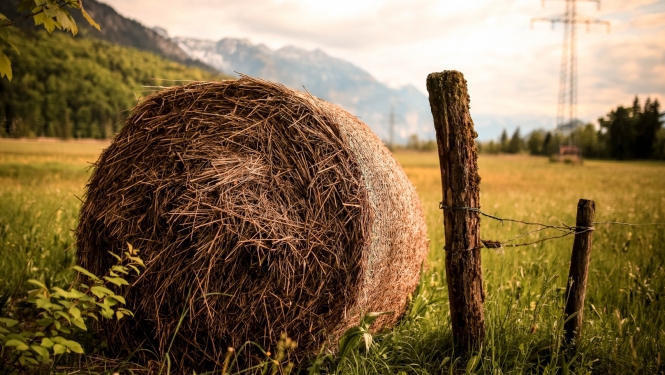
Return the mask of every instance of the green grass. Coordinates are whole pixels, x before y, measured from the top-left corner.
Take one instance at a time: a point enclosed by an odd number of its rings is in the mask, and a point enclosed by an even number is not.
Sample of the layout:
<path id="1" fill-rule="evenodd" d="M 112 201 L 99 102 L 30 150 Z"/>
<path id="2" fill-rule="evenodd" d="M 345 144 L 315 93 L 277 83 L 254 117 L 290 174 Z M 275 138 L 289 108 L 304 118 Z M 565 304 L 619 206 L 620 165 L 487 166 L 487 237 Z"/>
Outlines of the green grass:
<path id="1" fill-rule="evenodd" d="M 473 360 L 463 360 L 453 353 L 444 265 L 442 213 L 438 208 L 441 193 L 437 154 L 404 152 L 396 155 L 420 194 L 429 228 L 430 252 L 421 294 L 413 298 L 428 305 L 419 311 L 414 310 L 392 330 L 375 335 L 375 345 L 367 352 L 359 349 L 336 364 L 339 374 L 435 374 L 462 371 L 490 374 L 555 373 L 664 373 L 665 346 L 665 226 L 632 227 L 596 225 L 584 319 L 583 335 L 575 356 L 565 356 L 559 351 L 566 280 L 573 238 L 569 237 L 526 247 L 506 248 L 504 252 L 483 249 L 483 267 L 487 339 L 480 353 Z M 0 295 L 12 293 L 25 269 L 26 277 L 41 278 L 51 284 L 66 285 L 72 276 L 67 269 L 74 262 L 73 234 L 81 197 L 89 172 L 87 163 L 95 160 L 104 143 L 0 141 Z M 588 161 L 582 166 L 549 163 L 545 158 L 483 155 L 479 161 L 482 211 L 503 217 L 557 224 L 574 224 L 577 201 L 582 197 L 596 201 L 596 221 L 665 222 L 665 163 Z M 481 238 L 505 241 L 528 230 L 526 226 L 499 222 L 484 218 L 481 225 Z"/>
<path id="2" fill-rule="evenodd" d="M 18 279 L 41 278 L 49 285 L 66 285 L 72 277 L 69 268 L 74 262 L 75 250 L 72 230 L 76 225 L 80 203 L 78 197 L 82 196 L 89 172 L 89 162 L 94 162 L 105 142 L 60 142 L 0 140 L 0 297 L 13 294 L 15 290 L 22 291 L 29 287 Z"/>
<path id="3" fill-rule="evenodd" d="M 487 338 L 475 371 L 481 373 L 584 372 L 607 373 L 658 373 L 664 370 L 661 358 L 665 344 L 665 273 L 663 269 L 665 257 L 665 227 L 629 227 L 596 225 L 586 304 L 584 330 L 577 356 L 566 359 L 558 350 L 561 334 L 565 288 L 573 237 L 517 248 L 506 248 L 504 252 L 483 249 L 483 265 Z M 545 158 L 493 156 L 480 156 L 479 165 L 482 211 L 502 217 L 556 224 L 563 222 L 574 226 L 577 201 L 582 197 L 596 201 L 596 221 L 664 222 L 665 164 L 588 161 L 582 166 L 549 163 Z M 426 298 L 439 301 L 422 318 L 405 320 L 402 324 L 378 340 L 380 347 L 342 363 L 344 373 L 397 373 L 402 367 L 408 373 L 445 373 L 456 357 L 451 350 L 451 336 L 444 263 L 442 214 L 438 208 L 441 195 L 439 164 L 436 154 L 405 153 L 396 155 L 418 190 L 426 213 L 430 242 L 429 268 L 424 276 Z M 481 238 L 504 241 L 526 231 L 527 227 L 482 218 Z"/>

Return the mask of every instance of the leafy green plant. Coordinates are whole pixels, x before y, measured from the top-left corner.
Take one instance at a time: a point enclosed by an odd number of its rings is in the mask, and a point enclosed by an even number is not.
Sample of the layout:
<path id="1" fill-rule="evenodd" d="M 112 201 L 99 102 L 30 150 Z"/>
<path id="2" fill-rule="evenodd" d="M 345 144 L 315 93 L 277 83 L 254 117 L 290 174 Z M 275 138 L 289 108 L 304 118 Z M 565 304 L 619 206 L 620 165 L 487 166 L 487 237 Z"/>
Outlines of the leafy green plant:
<path id="1" fill-rule="evenodd" d="M 328 353 L 326 344 L 323 345 L 319 353 L 313 360 L 308 370 L 309 375 L 319 374 L 323 371 L 326 373 L 337 373 L 337 365 L 341 362 L 357 349 L 364 348 L 365 352 L 369 352 L 373 344 L 373 336 L 370 331 L 370 327 L 378 317 L 388 314 L 392 314 L 394 312 L 371 312 L 364 315 L 361 319 L 359 325 L 347 329 L 340 339 L 338 351 L 336 357 Z"/>
<path id="2" fill-rule="evenodd" d="M 53 364 L 58 357 L 68 353 L 84 354 L 84 349 L 80 342 L 80 335 L 87 331 L 91 319 L 98 320 L 102 318 L 119 320 L 127 316 L 133 316 L 133 312 L 121 306 L 126 304 L 125 299 L 111 289 L 119 290 L 124 286 L 130 286 L 126 278 L 132 274 L 139 275 L 144 264 L 139 255 L 139 251 L 128 244 L 128 249 L 121 256 L 111 253 L 118 261 L 105 276 L 99 277 L 79 266 L 72 267 L 79 273 L 78 281 L 74 282 L 68 290 L 57 287 L 48 288 L 42 281 L 31 279 L 27 282 L 38 288 L 29 292 L 24 300 L 14 302 L 14 306 L 18 303 L 33 305 L 35 314 L 24 316 L 8 316 L 0 318 L 0 361 L 4 361 L 4 373 L 17 373 L 22 370 Z M 87 284 L 82 282 L 84 278 L 88 280 Z"/>
<path id="3" fill-rule="evenodd" d="M 18 12 L 28 11 L 29 14 L 17 20 L 10 21 L 5 15 L 0 14 L 0 47 L 9 46 L 18 52 L 18 50 L 10 41 L 10 27 L 16 22 L 26 18 L 32 18 L 36 26 L 43 25 L 46 30 L 50 33 L 56 29 L 70 32 L 75 36 L 78 32 L 78 28 L 75 21 L 72 17 L 67 8 L 79 9 L 84 17 L 91 25 L 99 30 L 100 26 L 93 20 L 83 7 L 82 0 L 23 0 L 19 3 Z M 0 49 L 0 78 L 4 76 L 11 81 L 12 77 L 11 61 L 8 56 Z"/>
<path id="4" fill-rule="evenodd" d="M 377 318 L 383 315 L 392 314 L 392 312 L 371 312 L 366 314 L 365 314 L 361 320 L 359 325 L 348 329 L 344 334 L 340 340 L 339 347 L 339 353 L 338 353 L 340 360 L 347 356 L 351 351 L 356 349 L 360 346 L 361 342 L 364 342 L 365 351 L 369 351 L 373 341 L 373 337 L 369 330 L 370 327 Z"/>
<path id="5" fill-rule="evenodd" d="M 407 314 L 406 313 L 407 318 L 415 320 L 415 319 L 426 318 L 428 312 L 432 306 L 440 302 L 445 301 L 445 298 L 439 297 L 434 297 L 434 291 L 437 291 L 442 288 L 437 288 L 438 280 L 440 277 L 438 273 L 426 274 L 423 262 L 420 269 L 420 280 L 412 295 L 409 295 L 409 308 Z"/>

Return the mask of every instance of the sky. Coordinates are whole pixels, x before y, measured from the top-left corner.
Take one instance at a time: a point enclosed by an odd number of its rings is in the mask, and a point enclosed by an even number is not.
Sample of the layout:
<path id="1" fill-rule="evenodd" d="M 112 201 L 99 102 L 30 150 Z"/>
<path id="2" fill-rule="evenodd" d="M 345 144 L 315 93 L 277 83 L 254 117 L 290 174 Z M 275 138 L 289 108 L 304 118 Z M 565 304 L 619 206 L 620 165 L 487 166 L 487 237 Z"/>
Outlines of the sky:
<path id="1" fill-rule="evenodd" d="M 518 125 L 524 134 L 536 128 L 552 129 L 555 125 L 563 26 L 542 22 L 531 24 L 531 19 L 561 15 L 564 10 L 565 0 L 487 0 L 462 1 L 442 0 L 193 0 L 184 1 L 162 0 L 102 0 L 115 8 L 119 13 L 149 26 L 163 26 L 170 35 L 212 40 L 228 37 L 249 39 L 253 43 L 262 43 L 274 49 L 289 45 L 307 49 L 320 49 L 331 55 L 348 61 L 366 70 L 378 80 L 396 88 L 410 83 L 426 94 L 425 81 L 428 73 L 452 69 L 461 71 L 467 80 L 471 99 L 471 113 L 481 139 L 494 138 L 504 127 L 511 133 Z M 604 26 L 578 27 L 578 116 L 584 122 L 594 122 L 619 105 L 630 105 L 635 96 L 657 98 L 662 104 L 665 98 L 665 0 L 608 0 L 599 5 L 594 1 L 577 1 L 580 17 L 610 21 L 610 31 Z"/>

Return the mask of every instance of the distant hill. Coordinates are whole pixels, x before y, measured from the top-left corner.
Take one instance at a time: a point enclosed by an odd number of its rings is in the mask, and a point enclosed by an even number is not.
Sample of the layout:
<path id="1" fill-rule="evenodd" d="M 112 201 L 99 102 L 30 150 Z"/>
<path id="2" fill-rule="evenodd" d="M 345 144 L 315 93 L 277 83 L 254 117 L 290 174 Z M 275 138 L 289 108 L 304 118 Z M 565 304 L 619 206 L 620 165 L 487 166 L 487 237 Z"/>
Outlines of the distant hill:
<path id="1" fill-rule="evenodd" d="M 211 67 L 200 61 L 192 58 L 176 44 L 156 31 L 146 27 L 136 21 L 124 17 L 119 14 L 110 6 L 95 0 L 85 0 L 84 5 L 86 10 L 101 27 L 100 31 L 89 25 L 78 10 L 69 9 L 79 28 L 82 36 L 87 36 L 108 41 L 112 43 L 154 53 L 173 61 L 189 66 L 193 66 L 212 71 Z M 20 0 L 0 0 L 0 12 L 12 20 L 18 18 L 22 15 L 16 12 Z M 31 18 L 17 23 L 19 27 L 30 30 L 35 29 L 34 22 Z"/>
<path id="2" fill-rule="evenodd" d="M 394 106 L 396 122 L 395 141 L 403 143 L 410 134 L 417 134 L 422 138 L 435 138 L 428 98 L 412 85 L 396 89 L 379 82 L 367 72 L 349 62 L 331 56 L 320 50 L 309 51 L 291 46 L 273 50 L 261 44 L 257 45 L 251 43 L 247 40 L 226 38 L 218 41 L 212 41 L 188 38 L 172 38 L 191 58 L 196 58 L 217 69 L 229 73 L 234 71 L 282 83 L 294 89 L 303 90 L 303 86 L 312 94 L 341 106 L 367 123 L 382 139 L 387 140 L 389 133 L 388 129 L 389 113 Z"/>
<path id="3" fill-rule="evenodd" d="M 139 98 L 160 89 L 154 86 L 170 86 L 185 80 L 209 80 L 227 78 L 220 74 L 182 65 L 151 53 L 120 46 L 92 38 L 74 38 L 63 33 L 48 34 L 44 31 L 34 32 L 21 34 L 11 40 L 19 47 L 20 55 L 9 49 L 4 51 L 12 59 L 13 81 L 0 78 L 0 135 L 19 136 L 43 136 L 69 138 L 108 138 L 120 129 L 128 112 L 136 103 Z"/>

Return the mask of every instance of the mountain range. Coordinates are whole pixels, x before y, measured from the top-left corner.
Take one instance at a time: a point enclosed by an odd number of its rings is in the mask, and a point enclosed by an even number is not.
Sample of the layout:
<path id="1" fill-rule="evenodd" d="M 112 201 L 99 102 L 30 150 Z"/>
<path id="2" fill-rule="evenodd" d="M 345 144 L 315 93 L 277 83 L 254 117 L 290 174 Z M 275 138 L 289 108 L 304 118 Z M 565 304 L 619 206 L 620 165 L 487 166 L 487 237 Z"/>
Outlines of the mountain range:
<path id="1" fill-rule="evenodd" d="M 428 98 L 411 84 L 400 88 L 392 88 L 376 80 L 370 73 L 347 61 L 333 57 L 319 49 L 309 51 L 293 46 L 288 46 L 274 50 L 262 44 L 254 44 L 246 39 L 225 38 L 218 41 L 176 37 L 171 39 L 193 59 L 197 59 L 218 70 L 229 74 L 233 72 L 245 74 L 281 83 L 288 87 L 300 90 L 306 90 L 315 96 L 339 105 L 368 124 L 376 134 L 384 140 L 389 141 L 389 118 L 391 110 L 394 110 L 395 125 L 394 142 L 403 143 L 410 134 L 417 134 L 422 138 L 434 138 L 433 128 Z"/>
<path id="2" fill-rule="evenodd" d="M 435 138 L 427 96 L 411 85 L 393 88 L 376 80 L 370 73 L 347 61 L 331 56 L 319 49 L 309 51 L 293 46 L 288 46 L 275 50 L 269 48 L 262 44 L 253 44 L 249 40 L 228 38 L 217 41 L 189 38 L 171 38 L 164 28 L 150 28 L 119 14 L 110 6 L 95 0 L 85 0 L 84 4 L 87 11 L 101 27 L 101 32 L 88 25 L 77 9 L 71 12 L 81 31 L 80 36 L 102 39 L 118 45 L 151 52 L 181 64 L 229 74 L 236 72 L 278 82 L 297 90 L 307 90 L 313 95 L 339 105 L 365 122 L 382 139 L 390 141 L 389 121 L 391 111 L 394 111 L 394 141 L 402 144 L 411 134 L 417 134 L 422 138 Z M 20 18 L 21 14 L 15 13 L 20 0 L 0 0 L 0 12 L 12 19 Z M 27 19 L 17 25 L 27 30 L 34 30 L 34 21 Z"/>

